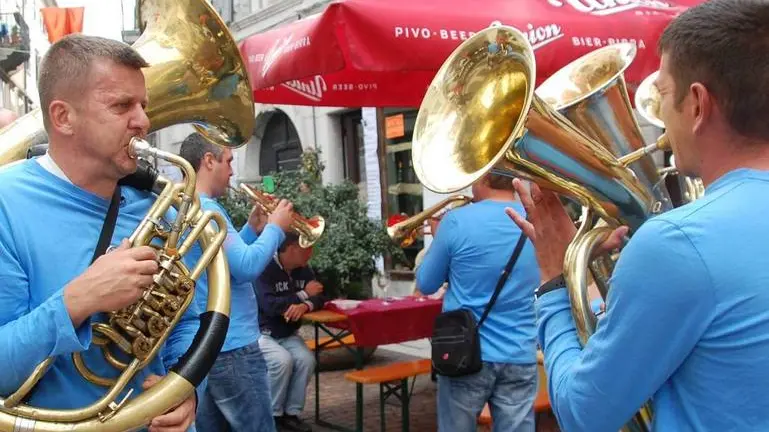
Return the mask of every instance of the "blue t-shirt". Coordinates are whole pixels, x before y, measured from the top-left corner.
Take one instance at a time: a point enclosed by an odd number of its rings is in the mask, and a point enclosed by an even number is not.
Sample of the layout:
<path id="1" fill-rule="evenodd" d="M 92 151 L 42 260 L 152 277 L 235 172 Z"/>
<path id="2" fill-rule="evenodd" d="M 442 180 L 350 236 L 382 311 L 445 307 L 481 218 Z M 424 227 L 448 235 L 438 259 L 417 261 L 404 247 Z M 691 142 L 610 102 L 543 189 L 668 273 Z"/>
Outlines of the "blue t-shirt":
<path id="1" fill-rule="evenodd" d="M 223 246 L 229 267 L 231 279 L 231 306 L 229 327 L 222 352 L 231 351 L 248 345 L 257 341 L 260 335 L 257 302 L 252 283 L 262 273 L 284 239 L 285 235 L 279 227 L 273 224 L 268 224 L 257 240 L 248 245 L 243 239 L 253 235 L 247 223 L 244 227 L 241 234 L 237 232 L 223 207 L 217 202 L 204 194 L 200 194 L 201 208 L 222 214 L 226 218 L 228 234 Z M 205 310 L 207 299 L 207 290 L 200 289 L 196 294 L 196 301 L 200 310 Z"/>
<path id="2" fill-rule="evenodd" d="M 521 232 L 504 211 L 505 207 L 511 207 L 524 215 L 523 207 L 518 202 L 485 200 L 448 212 L 441 221 L 435 237 L 417 271 L 416 277 L 418 290 L 426 294 L 435 293 L 446 280 L 449 284 L 443 302 L 443 311 L 449 311 L 464 308 L 470 309 L 479 320 L 497 284 L 501 273 L 511 256 Z M 531 243 L 527 241 L 497 300 L 480 330 L 482 361 L 521 364 L 536 364 L 534 292 L 540 281 L 539 270 Z"/>
<path id="3" fill-rule="evenodd" d="M 74 368 L 70 353 L 81 352 L 87 367 L 99 376 L 114 378 L 120 373 L 107 363 L 99 347 L 92 344 L 91 322 L 104 321 L 101 313 L 85 321 L 75 329 L 63 301 L 63 288 L 87 269 L 96 246 L 110 202 L 48 172 L 33 159 L 0 170 L 0 363 L 3 371 L 0 375 L 0 394 L 6 396 L 15 391 L 37 365 L 47 357 L 56 356 L 54 363 L 37 385 L 26 402 L 33 406 L 56 409 L 75 409 L 89 405 L 104 396 L 105 388 L 86 382 Z M 142 392 L 141 384 L 149 374 L 165 375 L 189 347 L 199 326 L 197 307 L 193 301 L 175 328 L 158 356 L 132 379 L 126 390 L 133 389 L 133 398 Z M 132 234 L 155 201 L 155 196 L 127 187 L 121 187 L 122 198 L 111 244 L 115 246 Z M 195 288 L 205 288 L 205 278 L 200 278 Z M 194 263 L 185 257 L 184 264 Z"/>
<path id="4" fill-rule="evenodd" d="M 653 427 L 654 431 L 768 431 L 769 424 L 769 301 L 769 172 L 741 169 L 726 174 L 707 188 L 704 198 L 657 216 L 643 224 L 622 252 L 611 280 L 605 315 L 583 350 L 578 343 L 566 291 L 560 290 L 546 294 L 537 301 L 540 341 L 543 345 L 552 406 L 563 429 L 578 431 L 617 431 L 644 402 L 651 399 L 654 413 Z"/>

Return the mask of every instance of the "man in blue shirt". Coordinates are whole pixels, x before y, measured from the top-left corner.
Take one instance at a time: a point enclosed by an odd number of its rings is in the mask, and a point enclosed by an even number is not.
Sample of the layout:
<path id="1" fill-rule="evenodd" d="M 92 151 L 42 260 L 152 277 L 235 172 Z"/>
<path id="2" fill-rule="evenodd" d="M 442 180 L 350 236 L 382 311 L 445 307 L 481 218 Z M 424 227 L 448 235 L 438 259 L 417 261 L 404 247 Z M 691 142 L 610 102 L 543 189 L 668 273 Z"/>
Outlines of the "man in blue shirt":
<path id="1" fill-rule="evenodd" d="M 70 35 L 51 46 L 41 62 L 39 89 L 42 114 L 50 145 L 48 154 L 0 170 L 0 366 L 0 394 L 5 397 L 14 392 L 38 364 L 50 356 L 56 359 L 24 402 L 32 406 L 55 409 L 77 409 L 90 405 L 105 396 L 105 388 L 86 381 L 75 369 L 70 354 L 80 352 L 87 367 L 99 377 L 116 377 L 119 372 L 106 361 L 100 347 L 93 344 L 91 323 L 103 321 L 104 313 L 117 310 L 137 302 L 158 270 L 157 256 L 150 246 L 129 248 L 127 239 L 146 215 L 154 200 L 150 194 L 120 186 L 121 203 L 111 243 L 118 248 L 91 262 L 110 202 L 119 180 L 137 170 L 136 160 L 127 153 L 131 137 L 146 135 L 150 124 L 146 114 L 147 94 L 142 68 L 148 65 L 137 52 L 124 43 L 92 36 Z M 189 347 L 198 328 L 197 309 L 193 303 L 175 327 L 160 354 L 126 386 L 134 396 L 158 381 Z M 192 394 L 183 404 L 152 420 L 150 430 L 187 430 L 195 418 L 195 398 Z M 197 286 L 206 286 L 203 278 Z"/>
<path id="2" fill-rule="evenodd" d="M 254 284 L 259 298 L 259 316 L 261 335 L 259 343 L 267 362 L 270 377 L 273 415 L 279 430 L 303 432 L 311 431 L 311 427 L 299 418 L 305 404 L 306 389 L 315 367 L 315 359 L 303 340 L 297 333 L 301 325 L 300 319 L 305 313 L 323 308 L 325 301 L 322 284 L 316 280 L 313 270 L 307 264 L 312 255 L 312 248 L 302 248 L 299 244 L 299 237 L 294 233 L 289 233 L 274 258 Z"/>
<path id="3" fill-rule="evenodd" d="M 540 343 L 544 348 L 551 403 L 562 429 L 570 431 L 616 431 L 649 399 L 652 404 L 654 431 L 769 431 L 769 370 L 764 366 L 769 355 L 769 220 L 769 100 L 769 3 L 762 0 L 712 0 L 684 12 L 665 29 L 659 43 L 662 59 L 657 86 L 661 96 L 661 114 L 681 174 L 701 178 L 707 187 L 703 198 L 653 218 L 640 227 L 622 251 L 611 280 L 605 316 L 583 349 L 578 342 L 566 290 L 554 281 L 562 271 L 565 248 L 575 232 L 554 195 L 532 187 L 531 198 L 521 192 L 529 221 L 511 212 L 513 219 L 534 241 L 544 283 L 537 298 Z M 603 251 L 618 247 L 626 228 L 619 229 L 605 242 Z"/>
<path id="4" fill-rule="evenodd" d="M 476 374 L 457 378 L 438 376 L 438 427 L 440 431 L 464 432 L 476 430 L 476 419 L 488 401 L 490 407 L 495 431 L 534 431 L 533 403 L 537 392 L 537 369 L 533 293 L 539 281 L 539 273 L 531 244 L 526 244 L 486 320 L 480 328 L 481 355 L 483 362 L 483 369 Z M 433 229 L 434 239 L 416 273 L 417 288 L 424 294 L 433 294 L 448 280 L 448 284 L 443 301 L 444 312 L 466 307 L 479 319 L 492 295 L 501 273 L 512 254 L 514 247 L 508 238 L 520 236 L 520 230 L 509 222 L 504 213 L 505 207 L 514 206 L 520 209 L 508 178 L 489 174 L 471 186 L 475 202 L 449 212 L 443 217 L 437 230 Z"/>
<path id="5" fill-rule="evenodd" d="M 292 206 L 286 200 L 281 200 L 256 241 L 249 244 L 244 242 L 243 237 L 253 237 L 256 211 L 238 234 L 224 208 L 214 200 L 226 193 L 232 173 L 231 163 L 233 159 L 231 151 L 211 144 L 198 134 L 193 132 L 181 144 L 180 155 L 191 163 L 197 174 L 196 189 L 199 193 L 202 209 L 220 212 L 228 221 L 228 234 L 223 247 L 229 264 L 231 279 L 231 305 L 230 324 L 224 345 L 209 374 L 206 390 L 202 400 L 196 426 L 200 432 L 217 432 L 225 430 L 242 431 L 274 431 L 266 364 L 258 343 L 259 331 L 257 305 L 252 283 L 262 272 L 275 254 L 291 224 Z M 206 303 L 207 294 L 199 290 L 195 300 L 202 306 Z"/>

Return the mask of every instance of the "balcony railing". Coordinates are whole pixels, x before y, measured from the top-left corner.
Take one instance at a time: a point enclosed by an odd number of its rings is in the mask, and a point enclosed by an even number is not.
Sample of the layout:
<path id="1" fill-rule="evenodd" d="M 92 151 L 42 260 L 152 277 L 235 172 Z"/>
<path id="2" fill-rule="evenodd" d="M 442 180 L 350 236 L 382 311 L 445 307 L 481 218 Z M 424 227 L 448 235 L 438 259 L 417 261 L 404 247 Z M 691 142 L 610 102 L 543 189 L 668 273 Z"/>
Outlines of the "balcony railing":
<path id="1" fill-rule="evenodd" d="M 0 69 L 11 75 L 16 69 L 30 58 L 30 48 L 29 29 L 21 14 L 17 12 L 15 13 L 0 13 Z"/>

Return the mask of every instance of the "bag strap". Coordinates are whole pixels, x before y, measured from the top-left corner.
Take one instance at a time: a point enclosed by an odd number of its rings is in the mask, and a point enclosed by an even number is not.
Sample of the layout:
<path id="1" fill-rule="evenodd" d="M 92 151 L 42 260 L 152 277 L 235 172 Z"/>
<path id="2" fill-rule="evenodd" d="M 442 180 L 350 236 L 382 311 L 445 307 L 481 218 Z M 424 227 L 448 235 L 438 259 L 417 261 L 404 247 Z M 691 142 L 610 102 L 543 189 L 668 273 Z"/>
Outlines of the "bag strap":
<path id="1" fill-rule="evenodd" d="M 479 328 L 485 320 L 498 297 L 504 285 L 522 250 L 527 238 L 522 231 L 519 239 L 511 256 L 499 279 L 494 292 L 477 326 Z"/>
<path id="2" fill-rule="evenodd" d="M 113 194 L 102 228 L 91 262 L 92 263 L 100 256 L 105 253 L 109 245 L 113 235 L 117 217 L 121 195 L 119 186 L 117 186 Z"/>

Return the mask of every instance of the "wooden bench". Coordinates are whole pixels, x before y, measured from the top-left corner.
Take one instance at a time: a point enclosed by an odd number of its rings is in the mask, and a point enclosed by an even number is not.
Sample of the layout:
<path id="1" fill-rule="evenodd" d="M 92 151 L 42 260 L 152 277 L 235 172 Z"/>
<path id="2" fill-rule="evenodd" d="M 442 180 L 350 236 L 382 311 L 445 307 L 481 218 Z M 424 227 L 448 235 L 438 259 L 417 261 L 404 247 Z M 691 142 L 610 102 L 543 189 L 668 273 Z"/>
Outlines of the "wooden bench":
<path id="1" fill-rule="evenodd" d="M 538 392 L 534 402 L 534 411 L 537 416 L 542 413 L 549 411 L 551 408 L 548 394 L 547 377 L 544 368 L 544 360 L 541 352 L 538 352 L 537 358 L 538 362 Z M 491 425 L 492 421 L 490 409 L 487 403 L 484 407 L 478 418 L 478 424 L 485 425 Z"/>
<path id="2" fill-rule="evenodd" d="M 397 362 L 350 372 L 345 375 L 345 379 L 354 382 L 358 385 L 379 384 L 380 388 L 380 424 L 382 432 L 386 429 L 385 418 L 385 402 L 391 395 L 399 399 L 402 411 L 402 431 L 407 432 L 409 428 L 409 405 L 410 399 L 409 378 L 415 378 L 420 375 L 430 374 L 432 369 L 431 359 L 421 359 L 419 360 Z M 356 404 L 362 404 L 363 400 L 356 400 Z"/>
<path id="3" fill-rule="evenodd" d="M 342 344 L 338 341 L 329 336 L 324 337 L 318 339 L 318 345 L 324 350 L 333 349 L 342 347 Z M 355 340 L 354 335 L 348 334 L 342 338 L 342 342 L 347 345 L 355 345 Z M 311 351 L 315 351 L 316 347 L 314 339 L 306 339 L 304 342 Z"/>

